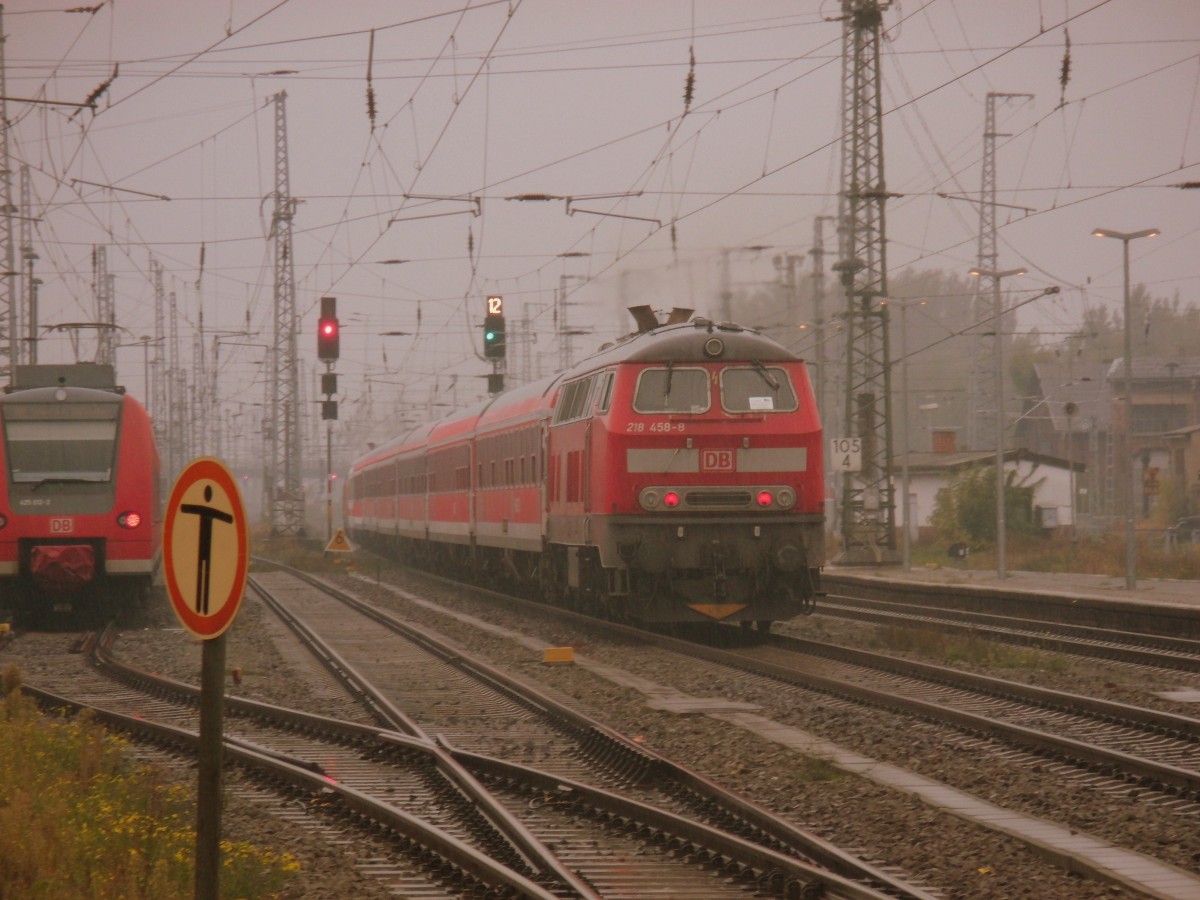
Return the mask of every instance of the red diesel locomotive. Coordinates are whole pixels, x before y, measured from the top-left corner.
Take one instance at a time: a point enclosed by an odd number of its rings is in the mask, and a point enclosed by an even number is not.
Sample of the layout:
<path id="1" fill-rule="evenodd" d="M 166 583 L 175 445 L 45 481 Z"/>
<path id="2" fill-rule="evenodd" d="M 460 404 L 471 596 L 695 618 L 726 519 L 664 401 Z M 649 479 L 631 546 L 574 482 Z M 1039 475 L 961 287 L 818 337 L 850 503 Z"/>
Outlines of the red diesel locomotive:
<path id="1" fill-rule="evenodd" d="M 147 595 L 161 557 L 159 495 L 160 465 L 150 419 L 143 406 L 115 385 L 112 366 L 81 364 L 72 366 L 18 366 L 16 380 L 0 398 L 0 468 L 4 475 L 0 493 L 0 583 L 5 605 L 32 615 L 62 609 L 114 611 L 117 604 Z"/>
<path id="2" fill-rule="evenodd" d="M 550 601 L 641 622 L 735 621 L 765 629 L 771 622 L 811 611 L 824 559 L 824 488 L 821 427 L 804 361 L 770 338 L 739 326 L 676 314 L 662 327 L 647 308 L 634 311 L 643 328 L 556 376 L 526 385 L 375 447 L 351 464 L 345 495 L 344 519 L 351 537 L 374 552 L 430 567 L 535 587 Z"/>

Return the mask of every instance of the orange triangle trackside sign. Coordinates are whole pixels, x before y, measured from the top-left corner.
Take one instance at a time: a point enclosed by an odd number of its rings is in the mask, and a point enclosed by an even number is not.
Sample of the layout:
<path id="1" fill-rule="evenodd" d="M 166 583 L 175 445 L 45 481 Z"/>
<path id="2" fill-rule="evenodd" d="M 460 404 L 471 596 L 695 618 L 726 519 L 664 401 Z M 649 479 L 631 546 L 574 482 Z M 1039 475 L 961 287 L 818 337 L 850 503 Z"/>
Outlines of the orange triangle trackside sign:
<path id="1" fill-rule="evenodd" d="M 328 543 L 325 548 L 325 552 L 352 552 L 353 548 L 342 529 L 337 529 Z"/>

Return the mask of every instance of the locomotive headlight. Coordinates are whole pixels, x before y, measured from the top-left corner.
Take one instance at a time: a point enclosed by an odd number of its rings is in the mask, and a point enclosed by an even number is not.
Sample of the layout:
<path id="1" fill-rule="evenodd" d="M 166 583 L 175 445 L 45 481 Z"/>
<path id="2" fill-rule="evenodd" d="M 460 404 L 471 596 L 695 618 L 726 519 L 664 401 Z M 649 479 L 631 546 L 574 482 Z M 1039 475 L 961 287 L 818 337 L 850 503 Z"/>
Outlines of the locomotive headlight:
<path id="1" fill-rule="evenodd" d="M 784 487 L 779 490 L 776 496 L 776 502 L 781 508 L 788 509 L 795 505 L 796 499 L 796 493 L 792 488 Z"/>
<path id="2" fill-rule="evenodd" d="M 678 506 L 680 502 L 680 498 L 679 494 L 673 491 L 668 491 L 663 498 L 664 505 L 669 508 L 674 508 Z"/>
<path id="3" fill-rule="evenodd" d="M 0 513 L 0 529 L 3 529 L 7 524 L 7 520 L 5 516 Z"/>
<path id="4" fill-rule="evenodd" d="M 661 497 L 657 491 L 653 489 L 646 489 L 641 492 L 639 501 L 643 508 L 649 510 L 656 509 L 659 505 L 661 501 Z"/>
<path id="5" fill-rule="evenodd" d="M 771 506 L 774 501 L 774 498 L 771 492 L 767 490 L 760 490 L 756 496 L 756 501 L 759 506 L 765 508 Z"/>
<path id="6" fill-rule="evenodd" d="M 137 528 L 141 524 L 142 520 L 141 514 L 135 511 L 127 511 L 120 514 L 117 518 L 118 525 L 124 528 L 131 529 Z"/>
<path id="7" fill-rule="evenodd" d="M 703 346 L 703 351 L 706 356 L 714 359 L 720 357 L 724 351 L 724 344 L 722 340 L 718 338 L 709 338 Z"/>

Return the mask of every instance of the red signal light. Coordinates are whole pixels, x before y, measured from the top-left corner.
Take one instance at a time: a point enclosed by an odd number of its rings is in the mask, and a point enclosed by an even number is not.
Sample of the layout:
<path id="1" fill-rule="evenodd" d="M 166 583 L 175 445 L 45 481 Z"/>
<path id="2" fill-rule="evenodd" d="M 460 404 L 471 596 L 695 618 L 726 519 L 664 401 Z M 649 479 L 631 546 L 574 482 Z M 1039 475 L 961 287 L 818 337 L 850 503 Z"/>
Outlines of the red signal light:
<path id="1" fill-rule="evenodd" d="M 323 297 L 321 313 L 318 321 L 317 342 L 318 358 L 323 361 L 329 361 L 338 359 L 340 350 L 339 341 L 340 333 L 339 323 L 336 317 L 336 299 L 331 297 Z"/>

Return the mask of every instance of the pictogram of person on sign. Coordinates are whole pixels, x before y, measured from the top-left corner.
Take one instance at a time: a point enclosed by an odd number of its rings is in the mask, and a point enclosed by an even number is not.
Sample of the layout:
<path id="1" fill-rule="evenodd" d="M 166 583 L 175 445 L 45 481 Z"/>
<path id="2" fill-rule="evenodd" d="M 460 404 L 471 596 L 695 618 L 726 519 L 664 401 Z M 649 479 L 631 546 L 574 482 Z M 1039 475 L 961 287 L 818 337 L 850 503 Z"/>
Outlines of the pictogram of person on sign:
<path id="1" fill-rule="evenodd" d="M 195 608 L 196 614 L 209 615 L 209 600 L 212 542 L 212 530 L 214 520 L 232 524 L 234 520 L 233 515 L 217 508 L 198 504 L 181 504 L 180 509 L 181 513 L 198 515 L 200 526 L 198 544 Z M 205 503 L 211 502 L 213 494 L 212 485 L 205 485 L 203 494 Z"/>

